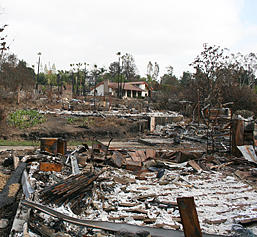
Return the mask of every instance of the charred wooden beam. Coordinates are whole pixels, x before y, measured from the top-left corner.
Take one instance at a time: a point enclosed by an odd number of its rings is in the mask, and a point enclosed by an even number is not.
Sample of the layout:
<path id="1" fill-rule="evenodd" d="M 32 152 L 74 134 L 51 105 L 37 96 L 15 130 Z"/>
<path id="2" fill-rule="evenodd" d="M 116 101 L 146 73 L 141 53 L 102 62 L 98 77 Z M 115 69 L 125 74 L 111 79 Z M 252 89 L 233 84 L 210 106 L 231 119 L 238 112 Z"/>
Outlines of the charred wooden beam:
<path id="1" fill-rule="evenodd" d="M 199 222 L 193 197 L 183 197 L 181 198 L 177 198 L 177 202 L 179 207 L 179 210 L 183 226 L 185 237 L 202 237 L 202 235 Z"/>
<path id="2" fill-rule="evenodd" d="M 183 232 L 179 231 L 158 228 L 139 226 L 130 224 L 120 223 L 114 223 L 102 221 L 97 221 L 83 220 L 68 216 L 45 206 L 25 200 L 24 201 L 23 199 L 22 204 L 26 206 L 42 212 L 54 217 L 62 220 L 76 225 L 94 228 L 101 229 L 109 231 L 118 232 L 124 231 L 124 229 L 129 233 L 133 233 L 133 234 L 144 231 L 148 231 L 151 235 L 152 236 L 165 237 L 169 236 L 174 237 L 182 237 L 184 236 Z M 213 235 L 205 234 L 202 236 L 216 237 L 219 235 Z"/>
<path id="3" fill-rule="evenodd" d="M 0 208 L 2 208 L 7 205 L 11 205 L 15 200 L 17 193 L 20 187 L 20 183 L 21 177 L 25 168 L 27 164 L 22 162 L 21 161 L 19 165 L 17 168 L 12 174 L 2 191 L 0 193 Z"/>

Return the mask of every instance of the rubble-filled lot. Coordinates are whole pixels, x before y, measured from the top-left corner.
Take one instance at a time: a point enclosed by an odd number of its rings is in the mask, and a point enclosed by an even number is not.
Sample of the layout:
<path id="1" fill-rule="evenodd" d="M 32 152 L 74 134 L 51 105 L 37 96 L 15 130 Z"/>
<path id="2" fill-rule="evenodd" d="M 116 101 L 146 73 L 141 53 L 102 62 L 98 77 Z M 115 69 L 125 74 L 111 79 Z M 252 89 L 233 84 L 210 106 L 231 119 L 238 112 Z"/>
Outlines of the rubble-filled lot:
<path id="1" fill-rule="evenodd" d="M 12 159 L 19 160 L 20 164 L 26 163 L 28 176 L 22 178 L 23 195 L 16 190 L 17 200 L 27 200 L 31 203 L 19 206 L 25 210 L 24 206 L 30 207 L 29 215 L 16 214 L 16 219 L 23 215 L 22 225 L 13 224 L 13 236 L 21 236 L 27 233 L 31 236 L 119 236 L 123 236 L 124 228 L 120 227 L 114 231 L 113 226 L 101 226 L 111 223 L 124 223 L 142 227 L 151 227 L 155 229 L 143 230 L 149 233 L 154 230 L 175 230 L 158 236 L 180 235 L 177 230 L 182 230 L 181 219 L 177 202 L 177 197 L 194 197 L 201 228 L 204 233 L 220 235 L 232 235 L 232 229 L 235 223 L 250 225 L 256 221 L 257 212 L 256 188 L 254 184 L 256 180 L 256 165 L 242 158 L 228 157 L 213 155 L 206 156 L 201 153 L 161 150 L 150 148 L 133 150 L 133 148 L 125 149 L 108 147 L 97 141 L 92 147 L 81 146 L 65 155 L 55 155 L 37 150 L 17 155 L 12 152 L 2 152 L 6 157 L 9 153 L 9 158 L 4 160 L 5 167 L 2 171 L 1 181 L 6 182 L 13 169 Z M 80 220 L 94 221 L 95 224 L 75 225 L 68 221 L 62 221 L 63 218 L 58 218 L 59 213 Z M 47 207 L 54 211 L 53 216 L 45 213 Z M 250 229 L 256 234 L 256 226 L 251 226 Z M 35 209 L 34 203 L 44 205 Z M 125 227 L 125 231 L 130 232 L 130 225 Z M 2 215 L 2 222 L 7 221 Z"/>
<path id="2" fill-rule="evenodd" d="M 135 134 L 141 134 L 125 141 L 105 135 L 105 142 L 83 137 L 81 145 L 75 148 L 66 149 L 66 140 L 62 138 L 41 138 L 40 149 L 17 151 L 12 150 L 0 152 L 0 236 L 32 236 L 171 236 L 182 236 L 186 223 L 183 218 L 181 199 L 192 196 L 196 207 L 194 228 L 201 229 L 205 236 L 253 236 L 257 234 L 257 202 L 256 195 L 257 163 L 256 152 L 252 144 L 254 128 L 254 121 L 249 131 L 248 122 L 237 122 L 235 126 L 236 130 L 231 129 L 231 121 L 226 120 L 218 124 L 216 122 L 203 124 L 188 123 L 183 120 L 183 116 L 173 112 L 166 113 L 133 111 L 128 113 L 122 111 L 98 112 L 55 111 L 42 112 L 60 119 L 64 125 L 67 121 L 78 129 L 82 121 L 85 129 L 93 127 L 99 130 L 112 130 L 117 121 L 125 129 L 127 123 L 137 122 Z M 239 156 L 232 156 L 231 151 L 237 147 Z M 194 205 L 184 210 L 188 213 L 193 213 Z M 239 138 L 243 138 L 248 143 L 235 142 Z"/>

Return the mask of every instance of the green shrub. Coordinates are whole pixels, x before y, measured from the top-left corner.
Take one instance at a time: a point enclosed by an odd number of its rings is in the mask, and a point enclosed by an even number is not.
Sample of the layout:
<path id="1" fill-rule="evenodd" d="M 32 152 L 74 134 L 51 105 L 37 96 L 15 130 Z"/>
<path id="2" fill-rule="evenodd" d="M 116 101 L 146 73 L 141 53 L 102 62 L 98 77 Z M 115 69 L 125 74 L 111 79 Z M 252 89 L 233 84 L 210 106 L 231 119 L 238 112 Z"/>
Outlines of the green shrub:
<path id="1" fill-rule="evenodd" d="M 17 127 L 21 129 L 36 126 L 34 125 L 40 124 L 46 121 L 45 116 L 42 114 L 41 114 L 35 110 L 18 110 L 14 112 L 9 114 L 7 119 L 8 123 L 12 126 Z"/>
<path id="2" fill-rule="evenodd" d="M 83 126 L 90 127 L 90 126 L 94 126 L 95 123 L 93 118 L 85 118 L 83 122 Z"/>
<path id="3" fill-rule="evenodd" d="M 73 124 L 74 122 L 74 118 L 70 117 L 68 118 L 67 119 L 67 123 L 69 124 Z"/>

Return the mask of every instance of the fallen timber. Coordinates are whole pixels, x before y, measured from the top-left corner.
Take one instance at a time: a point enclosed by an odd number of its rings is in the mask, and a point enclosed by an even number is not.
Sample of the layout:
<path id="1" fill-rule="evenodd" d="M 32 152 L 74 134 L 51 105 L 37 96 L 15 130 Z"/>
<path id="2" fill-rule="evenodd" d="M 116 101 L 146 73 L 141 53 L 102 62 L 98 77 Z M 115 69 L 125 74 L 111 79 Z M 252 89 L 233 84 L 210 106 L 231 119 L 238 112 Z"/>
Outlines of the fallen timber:
<path id="1" fill-rule="evenodd" d="M 114 223 L 103 221 L 97 221 L 83 220 L 68 216 L 68 215 L 63 214 L 45 206 L 32 202 L 25 200 L 21 200 L 21 204 L 25 206 L 42 212 L 51 216 L 59 219 L 76 225 L 94 228 L 115 232 L 120 232 L 125 230 L 130 233 L 136 234 L 137 232 L 146 231 L 150 233 L 152 237 L 165 237 L 169 236 L 174 237 L 183 237 L 184 233 L 181 231 L 177 231 L 173 230 L 156 228 L 150 227 L 139 226 L 130 224 L 120 223 Z M 203 237 L 217 237 L 221 235 L 217 235 L 203 234 Z"/>
<path id="2" fill-rule="evenodd" d="M 92 188 L 92 184 L 98 177 L 102 172 L 100 172 L 100 173 L 96 175 L 91 173 L 83 173 L 72 176 L 54 185 L 45 188 L 41 193 L 40 198 L 41 198 L 43 203 L 47 203 L 49 202 L 54 203 L 60 206 L 64 203 L 69 202 L 74 199 L 76 203 L 77 202 L 81 199 L 75 199 L 79 196 L 84 193 L 91 190 Z"/>
<path id="3" fill-rule="evenodd" d="M 6 205 L 10 205 L 15 202 L 16 195 L 20 187 L 20 182 L 23 172 L 25 169 L 27 164 L 22 162 L 21 162 L 14 172 L 13 173 L 11 177 L 7 182 L 5 186 L 1 192 L 0 193 L 0 208 L 2 208 L 6 206 Z"/>

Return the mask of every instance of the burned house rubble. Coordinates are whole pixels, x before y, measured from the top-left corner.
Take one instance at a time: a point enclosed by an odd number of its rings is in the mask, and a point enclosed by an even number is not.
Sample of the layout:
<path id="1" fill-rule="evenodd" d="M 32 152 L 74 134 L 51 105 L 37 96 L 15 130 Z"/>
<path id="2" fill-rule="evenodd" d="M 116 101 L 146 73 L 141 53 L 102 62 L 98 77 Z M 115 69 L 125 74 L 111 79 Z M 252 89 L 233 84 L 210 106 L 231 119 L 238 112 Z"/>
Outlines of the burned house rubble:
<path id="1" fill-rule="evenodd" d="M 81 141 L 81 145 L 76 147 L 67 147 L 66 139 L 54 138 L 41 138 L 41 146 L 31 150 L 16 151 L 8 150 L 0 152 L 1 165 L 0 170 L 0 236 L 147 236 L 257 236 L 257 194 L 256 190 L 257 170 L 256 147 L 256 124 L 254 120 L 229 116 L 225 118 L 216 113 L 209 116 L 201 123 L 188 123 L 181 119 L 169 120 L 163 123 L 157 114 L 148 114 L 149 130 L 147 134 L 124 142 L 116 139 Z M 171 113 L 169 117 L 181 117 Z M 105 113 L 100 116 L 109 116 Z"/>

